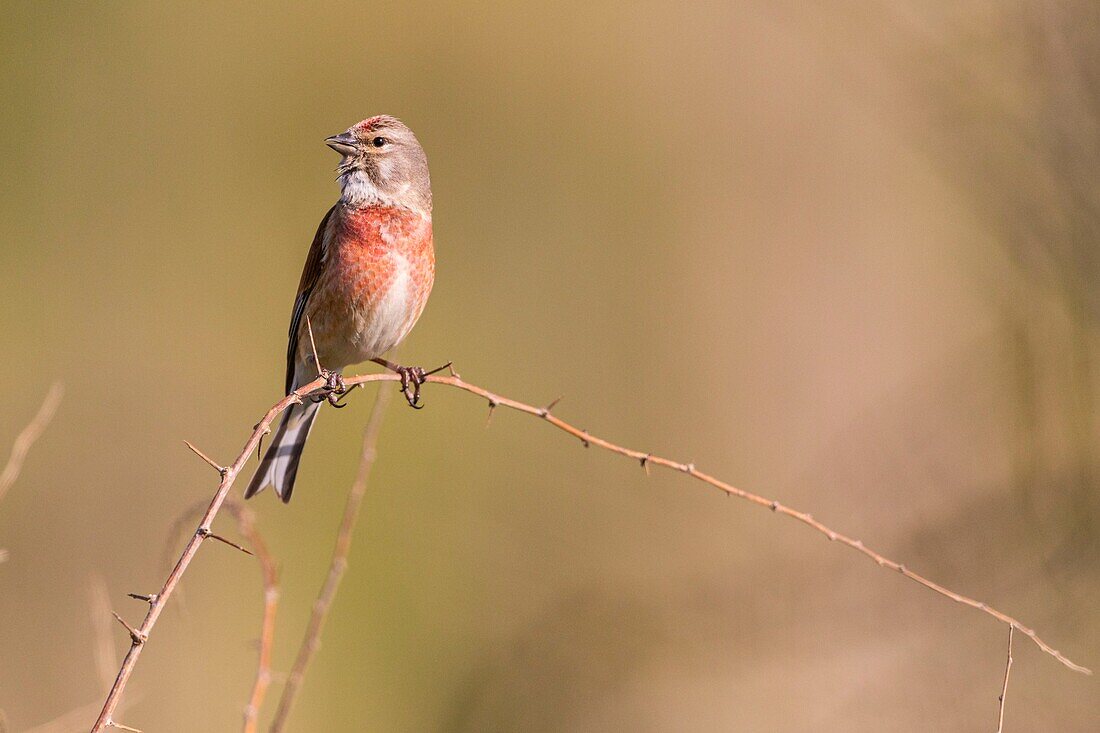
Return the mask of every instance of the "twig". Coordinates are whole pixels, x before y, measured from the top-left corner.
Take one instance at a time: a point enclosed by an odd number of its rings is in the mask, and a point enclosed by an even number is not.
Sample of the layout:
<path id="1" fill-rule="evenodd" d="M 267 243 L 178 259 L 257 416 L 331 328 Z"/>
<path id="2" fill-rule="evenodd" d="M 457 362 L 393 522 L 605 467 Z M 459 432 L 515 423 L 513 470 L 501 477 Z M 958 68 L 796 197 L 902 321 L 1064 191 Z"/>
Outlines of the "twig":
<path id="1" fill-rule="evenodd" d="M 42 433 L 54 416 L 63 394 L 63 385 L 59 382 L 55 382 L 50 388 L 38 412 L 17 437 L 14 442 L 8 462 L 0 476 L 0 498 L 1 500 L 19 475 L 26 456 L 30 448 Z"/>
<path id="2" fill-rule="evenodd" d="M 999 708 L 997 733 L 1003 733 L 1004 712 L 1010 673 L 1013 662 L 1012 650 L 1014 627 L 1009 624 L 1007 660 L 1001 693 L 999 697 Z"/>
<path id="3" fill-rule="evenodd" d="M 380 389 L 377 393 L 365 428 L 358 470 L 348 495 L 326 579 L 313 606 L 305 634 L 281 695 L 274 719 L 269 730 L 273 733 L 278 733 L 285 728 L 292 708 L 300 691 L 304 676 L 311 661 L 320 644 L 320 639 L 331 607 L 348 564 L 348 557 L 355 528 L 376 456 L 376 446 L 384 412 L 390 400 L 391 390 Z"/>
<path id="4" fill-rule="evenodd" d="M 724 492 L 800 521 L 834 541 L 841 543 L 872 559 L 881 567 L 887 568 L 949 599 L 977 610 L 1025 634 L 1044 651 L 1074 671 L 1091 674 L 1090 670 L 1074 663 L 1038 637 L 1037 633 L 1017 620 L 983 603 L 948 589 L 864 546 L 862 542 L 840 534 L 814 519 L 811 515 L 733 486 L 686 464 L 621 446 L 590 434 L 560 419 L 547 410 L 497 395 L 485 389 L 466 382 L 456 375 L 432 375 L 426 381 L 458 388 L 504 407 L 538 417 L 582 442 L 641 462 L 645 457 L 645 465 L 662 466 L 688 475 Z M 151 632 L 164 607 L 197 552 L 235 481 L 262 436 L 276 417 L 293 404 L 300 404 L 303 397 L 323 390 L 326 378 L 318 377 L 279 400 L 256 425 L 237 458 L 225 469 L 216 491 L 197 528 L 166 580 L 138 630 L 147 637 Z M 145 645 L 133 643 L 127 654 L 92 731 L 96 733 L 104 729 L 122 694 Z M 400 381 L 399 374 L 380 373 L 361 375 L 345 379 L 346 386 L 385 381 Z"/>

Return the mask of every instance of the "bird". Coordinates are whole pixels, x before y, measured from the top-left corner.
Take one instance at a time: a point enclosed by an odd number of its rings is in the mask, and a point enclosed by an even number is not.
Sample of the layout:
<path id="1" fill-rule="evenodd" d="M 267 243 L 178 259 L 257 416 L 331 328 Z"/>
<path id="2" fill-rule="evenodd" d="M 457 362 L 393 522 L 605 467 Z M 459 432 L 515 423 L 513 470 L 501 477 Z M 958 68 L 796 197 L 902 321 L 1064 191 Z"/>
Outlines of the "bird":
<path id="1" fill-rule="evenodd" d="M 245 493 L 246 500 L 270 485 L 283 502 L 290 501 L 304 445 L 323 401 L 341 407 L 333 395 L 345 392 L 341 370 L 349 365 L 371 360 L 400 375 L 400 388 L 411 407 L 419 407 L 420 387 L 429 372 L 389 361 L 383 356 L 402 342 L 421 316 L 434 282 L 435 262 L 432 222 L 432 196 L 427 156 L 413 131 L 394 116 L 380 115 L 364 119 L 342 133 L 324 139 L 327 145 L 342 156 L 336 172 L 341 196 L 321 219 L 305 262 L 291 316 L 286 357 L 285 391 L 287 395 L 321 375 L 327 379 L 324 394 L 309 397 L 287 408 Z"/>

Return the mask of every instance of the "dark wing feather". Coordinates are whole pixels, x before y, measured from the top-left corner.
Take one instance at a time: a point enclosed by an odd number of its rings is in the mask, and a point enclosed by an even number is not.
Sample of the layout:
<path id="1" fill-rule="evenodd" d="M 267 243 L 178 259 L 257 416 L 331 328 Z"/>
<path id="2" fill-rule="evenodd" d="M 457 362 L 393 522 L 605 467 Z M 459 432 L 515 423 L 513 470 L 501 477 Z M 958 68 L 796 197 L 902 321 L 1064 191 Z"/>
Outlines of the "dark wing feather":
<path id="1" fill-rule="evenodd" d="M 294 387 L 295 360 L 298 349 L 299 331 L 309 297 L 321 274 L 326 253 L 326 230 L 330 219 L 339 204 L 336 204 L 326 213 L 317 230 L 305 263 L 293 309 L 288 338 L 286 381 L 286 393 L 289 394 Z"/>

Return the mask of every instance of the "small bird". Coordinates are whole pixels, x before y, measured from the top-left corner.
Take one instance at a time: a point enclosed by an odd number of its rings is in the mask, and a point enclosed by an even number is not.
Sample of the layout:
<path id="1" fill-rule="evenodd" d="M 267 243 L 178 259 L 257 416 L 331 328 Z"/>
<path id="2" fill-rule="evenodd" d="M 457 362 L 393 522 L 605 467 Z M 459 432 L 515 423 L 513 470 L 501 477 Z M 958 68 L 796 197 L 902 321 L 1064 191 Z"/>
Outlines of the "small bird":
<path id="1" fill-rule="evenodd" d="M 340 369 L 370 359 L 399 374 L 403 393 L 411 406 L 418 407 L 420 386 L 427 375 L 422 368 L 397 365 L 382 356 L 402 342 L 421 315 L 434 282 L 435 261 L 432 227 L 432 196 L 426 155 L 412 131 L 397 118 L 384 115 L 367 118 L 342 133 L 325 139 L 325 143 L 343 157 L 337 169 L 342 197 L 322 218 L 307 257 L 292 310 L 287 353 L 286 394 L 324 374 L 328 393 L 288 407 L 244 495 L 249 498 L 270 484 L 284 503 L 290 501 L 303 447 L 323 401 L 338 404 L 333 395 L 344 391 Z"/>

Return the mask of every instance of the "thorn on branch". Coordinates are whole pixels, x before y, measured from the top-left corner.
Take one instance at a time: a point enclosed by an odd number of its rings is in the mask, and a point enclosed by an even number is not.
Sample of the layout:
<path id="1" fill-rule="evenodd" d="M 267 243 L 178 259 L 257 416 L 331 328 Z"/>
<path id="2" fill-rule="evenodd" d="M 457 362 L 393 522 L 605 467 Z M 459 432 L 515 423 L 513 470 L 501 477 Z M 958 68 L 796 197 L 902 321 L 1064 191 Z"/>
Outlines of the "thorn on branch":
<path id="1" fill-rule="evenodd" d="M 143 594 L 127 593 L 128 597 L 138 600 L 143 601 L 152 605 L 156 603 L 158 599 L 158 594 Z"/>
<path id="2" fill-rule="evenodd" d="M 144 644 L 148 636 L 132 626 L 127 622 L 118 614 L 112 611 L 112 614 L 117 621 L 126 629 L 130 636 L 132 641 L 136 645 Z"/>
<path id="3" fill-rule="evenodd" d="M 254 557 L 254 553 L 246 548 L 219 535 L 214 533 L 205 527 L 201 527 L 197 530 L 197 534 L 204 539 L 208 538 L 219 541 L 244 553 Z"/>
<path id="4" fill-rule="evenodd" d="M 144 733 L 141 730 L 136 728 L 125 725 L 109 719 L 107 722 L 107 726 L 134 733 Z"/>
<path id="5" fill-rule="evenodd" d="M 773 500 L 770 504 L 770 508 L 772 512 L 777 512 L 781 506 L 779 502 Z"/>
<path id="6" fill-rule="evenodd" d="M 647 453 L 640 458 L 640 465 L 648 477 L 650 474 L 649 461 L 652 455 Z"/>
<path id="7" fill-rule="evenodd" d="M 540 416 L 544 418 L 548 416 L 556 405 L 563 399 L 563 396 L 559 396 L 553 400 L 545 407 L 539 412 Z"/>
<path id="8" fill-rule="evenodd" d="M 488 414 L 486 421 L 486 428 L 488 428 L 491 422 L 492 417 L 495 410 L 499 404 L 495 399 L 490 398 L 488 402 L 489 406 Z"/>
<path id="9" fill-rule="evenodd" d="M 220 465 L 190 442 L 186 440 L 184 440 L 185 445 L 205 462 L 217 471 L 223 479 L 228 472 L 228 468 Z"/>
<path id="10" fill-rule="evenodd" d="M 442 365 L 424 373 L 423 376 L 427 377 L 435 374 L 445 369 L 449 369 L 453 376 L 454 372 L 452 366 L 453 362 L 449 361 Z"/>
<path id="11" fill-rule="evenodd" d="M 261 460 L 262 450 L 262 444 L 264 438 L 272 432 L 269 426 L 264 428 L 263 432 L 260 435 L 257 445 L 256 454 L 257 460 Z M 253 425 L 253 430 L 259 429 L 259 424 Z"/>

